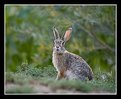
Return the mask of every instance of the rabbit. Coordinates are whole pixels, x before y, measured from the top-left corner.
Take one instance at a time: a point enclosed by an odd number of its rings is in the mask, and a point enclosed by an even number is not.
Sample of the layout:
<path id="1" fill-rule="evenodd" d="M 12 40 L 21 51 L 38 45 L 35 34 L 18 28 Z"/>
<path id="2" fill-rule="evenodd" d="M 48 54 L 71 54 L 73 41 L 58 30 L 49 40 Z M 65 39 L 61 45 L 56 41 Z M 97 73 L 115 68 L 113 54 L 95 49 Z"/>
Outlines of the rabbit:
<path id="1" fill-rule="evenodd" d="M 70 80 L 92 80 L 93 78 L 93 73 L 91 68 L 83 58 L 77 55 L 67 51 L 64 46 L 65 46 L 65 43 L 69 40 L 71 36 L 72 28 L 70 28 L 66 31 L 64 36 L 62 37 L 61 38 L 58 31 L 54 26 L 53 28 L 54 40 L 53 49 L 52 58 L 52 62 L 58 73 L 57 74 L 56 80 L 62 79 L 62 78 Z"/>

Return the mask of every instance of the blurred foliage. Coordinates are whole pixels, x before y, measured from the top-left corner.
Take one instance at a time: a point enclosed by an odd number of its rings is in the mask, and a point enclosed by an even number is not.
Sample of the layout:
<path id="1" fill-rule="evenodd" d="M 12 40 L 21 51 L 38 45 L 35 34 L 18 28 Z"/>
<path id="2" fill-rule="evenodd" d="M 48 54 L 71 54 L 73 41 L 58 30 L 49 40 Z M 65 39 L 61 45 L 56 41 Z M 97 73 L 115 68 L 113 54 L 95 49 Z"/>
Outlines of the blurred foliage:
<path id="1" fill-rule="evenodd" d="M 89 64 L 92 68 L 94 72 L 102 71 L 109 72 L 114 78 L 115 74 L 115 20 L 115 6 L 78 6 L 65 6 L 59 5 L 43 6 L 45 5 L 37 6 L 28 6 L 30 5 L 23 6 L 17 5 L 14 5 L 10 6 L 6 6 L 5 9 L 5 23 L 6 29 L 5 27 L 6 39 L 5 43 L 6 45 L 6 66 L 7 71 L 16 71 L 18 66 L 23 62 L 25 62 L 25 61 L 29 64 L 36 64 L 35 67 L 43 68 L 46 67 L 52 66 L 52 55 L 53 39 L 52 26 L 56 26 L 59 31 L 60 31 L 61 35 L 65 32 L 68 27 L 72 26 L 73 30 L 70 41 L 66 43 L 66 49 L 69 51 L 79 55 L 85 59 Z"/>

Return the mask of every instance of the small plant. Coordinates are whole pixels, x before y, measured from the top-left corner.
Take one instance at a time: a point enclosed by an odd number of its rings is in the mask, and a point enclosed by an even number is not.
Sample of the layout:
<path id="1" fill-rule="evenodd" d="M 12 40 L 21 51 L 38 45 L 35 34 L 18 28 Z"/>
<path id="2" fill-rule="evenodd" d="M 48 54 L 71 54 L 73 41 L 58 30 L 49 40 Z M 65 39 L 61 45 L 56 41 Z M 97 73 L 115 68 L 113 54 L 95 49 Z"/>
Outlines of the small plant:
<path id="1" fill-rule="evenodd" d="M 55 76 L 56 71 L 55 70 L 55 69 L 51 67 L 53 66 L 42 67 L 44 68 L 36 67 L 39 65 L 35 64 L 23 64 L 19 66 L 18 65 L 17 72 L 20 73 L 24 73 L 26 75 L 30 75 L 34 77 L 39 77 L 50 76 L 51 77 Z"/>

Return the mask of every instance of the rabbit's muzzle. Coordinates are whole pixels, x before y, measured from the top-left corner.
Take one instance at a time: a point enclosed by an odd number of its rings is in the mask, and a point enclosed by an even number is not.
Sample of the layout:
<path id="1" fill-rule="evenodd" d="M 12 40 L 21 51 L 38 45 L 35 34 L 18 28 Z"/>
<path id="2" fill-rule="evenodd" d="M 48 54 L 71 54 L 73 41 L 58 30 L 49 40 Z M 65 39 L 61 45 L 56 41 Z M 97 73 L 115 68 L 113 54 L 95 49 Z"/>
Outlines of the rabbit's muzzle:
<path id="1" fill-rule="evenodd" d="M 64 52 L 64 48 L 59 46 L 55 46 L 54 48 L 53 46 L 53 51 L 58 54 L 63 54 Z"/>

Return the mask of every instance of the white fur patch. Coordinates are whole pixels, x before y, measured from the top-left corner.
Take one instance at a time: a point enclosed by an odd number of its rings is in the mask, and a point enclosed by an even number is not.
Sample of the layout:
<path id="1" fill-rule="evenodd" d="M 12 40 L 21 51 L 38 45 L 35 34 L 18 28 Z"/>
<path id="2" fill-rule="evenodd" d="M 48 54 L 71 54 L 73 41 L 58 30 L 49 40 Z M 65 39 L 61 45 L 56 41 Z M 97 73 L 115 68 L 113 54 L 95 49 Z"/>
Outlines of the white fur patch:
<path id="1" fill-rule="evenodd" d="M 68 71 L 67 69 L 66 74 L 67 79 L 72 80 L 77 79 L 77 76 L 74 74 L 69 70 Z"/>

